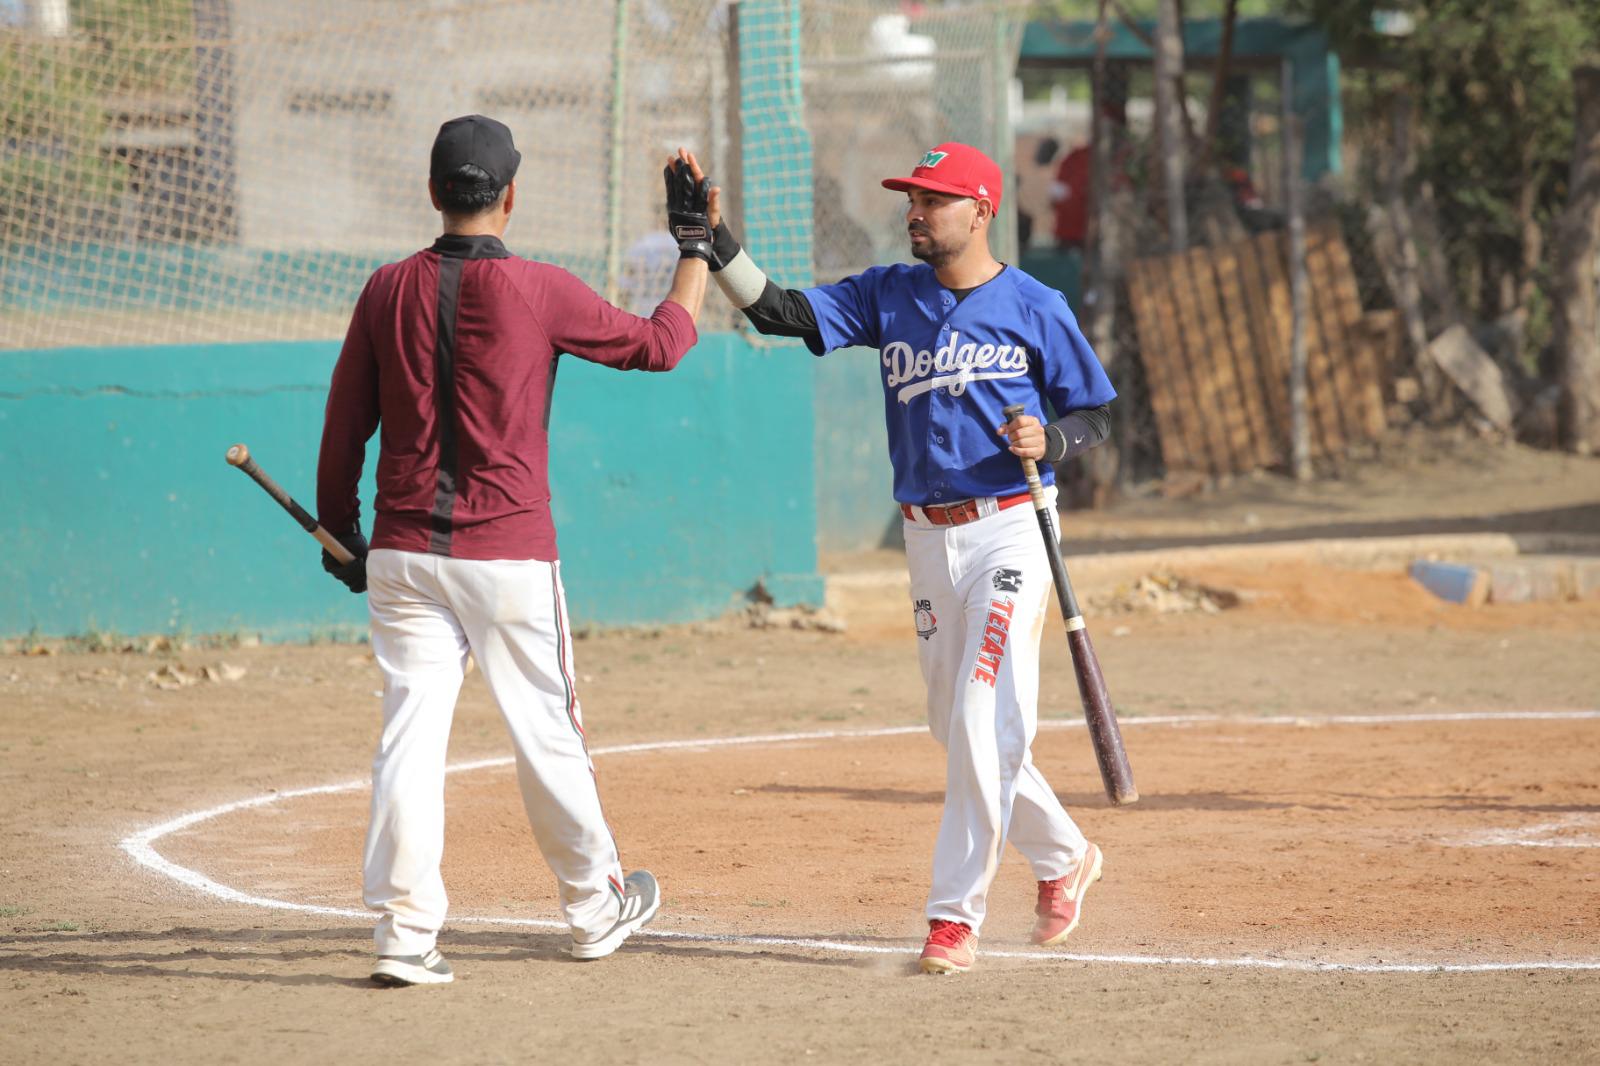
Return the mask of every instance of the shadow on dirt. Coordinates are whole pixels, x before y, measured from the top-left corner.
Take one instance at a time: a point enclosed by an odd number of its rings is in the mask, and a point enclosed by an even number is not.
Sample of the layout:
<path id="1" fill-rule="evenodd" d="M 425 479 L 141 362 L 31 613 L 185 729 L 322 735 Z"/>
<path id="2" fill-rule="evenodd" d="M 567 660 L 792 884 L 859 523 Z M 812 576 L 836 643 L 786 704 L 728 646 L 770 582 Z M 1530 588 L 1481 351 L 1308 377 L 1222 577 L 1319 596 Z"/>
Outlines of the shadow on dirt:
<path id="1" fill-rule="evenodd" d="M 364 971 L 372 957 L 371 929 L 362 927 L 315 929 L 215 929 L 184 927 L 164 931 L 112 930 L 84 933 L 39 932 L 0 936 L 0 973 L 212 980 L 255 984 L 373 988 Z M 737 946 L 652 937 L 647 929 L 619 948 L 618 955 L 648 955 L 688 959 L 752 959 L 836 968 L 873 970 L 898 964 L 899 955 L 837 957 L 786 949 L 782 943 Z M 567 954 L 568 937 L 560 933 L 522 933 L 446 926 L 438 945 L 453 964 L 546 962 L 561 965 L 580 965 Z M 842 939 L 892 948 L 909 948 L 905 940 L 809 930 L 804 933 L 768 934 L 773 941 Z M 308 962 L 321 972 L 273 972 L 286 969 L 304 971 Z M 217 964 L 241 964 L 237 969 L 218 968 Z"/>
<path id="2" fill-rule="evenodd" d="M 782 945 L 757 943 L 742 947 L 721 947 L 712 944 L 671 942 L 648 944 L 641 942 L 634 950 L 669 958 L 690 960 L 759 959 L 764 962 L 777 962 L 839 970 L 879 971 L 904 969 L 907 974 L 915 974 L 918 970 L 914 948 L 906 940 L 883 940 L 884 945 L 900 949 L 891 954 L 824 955 L 783 949 Z M 796 934 L 761 934 L 774 940 L 847 941 L 853 945 L 881 939 L 846 933 L 825 933 L 810 930 Z"/>
<path id="3" fill-rule="evenodd" d="M 1293 809 L 1332 811 L 1348 809 L 1348 805 L 1336 803 L 1309 803 L 1293 800 L 1273 800 L 1222 792 L 1190 792 L 1186 793 L 1141 793 L 1137 803 L 1117 810 L 1124 812 L 1187 810 L 1216 811 L 1284 810 Z M 1066 793 L 1057 791 L 1056 796 L 1068 810 L 1087 808 L 1103 808 L 1112 806 L 1103 792 Z"/>
<path id="4" fill-rule="evenodd" d="M 1257 544 L 1309 540 L 1475 533 L 1540 534 L 1600 534 L 1600 504 L 1588 504 L 1569 507 L 1453 518 L 1409 518 L 1392 521 L 1339 521 L 1216 535 L 1193 534 L 1163 537 L 1073 538 L 1071 514 L 1063 515 L 1063 552 L 1070 556 L 1184 547 Z"/>
<path id="5" fill-rule="evenodd" d="M 850 801 L 869 803 L 917 804 L 942 804 L 944 799 L 943 791 L 917 791 L 889 788 L 866 788 L 835 786 L 812 786 L 768 784 L 756 787 L 752 791 L 768 794 L 779 794 L 817 796 L 831 796 Z"/>

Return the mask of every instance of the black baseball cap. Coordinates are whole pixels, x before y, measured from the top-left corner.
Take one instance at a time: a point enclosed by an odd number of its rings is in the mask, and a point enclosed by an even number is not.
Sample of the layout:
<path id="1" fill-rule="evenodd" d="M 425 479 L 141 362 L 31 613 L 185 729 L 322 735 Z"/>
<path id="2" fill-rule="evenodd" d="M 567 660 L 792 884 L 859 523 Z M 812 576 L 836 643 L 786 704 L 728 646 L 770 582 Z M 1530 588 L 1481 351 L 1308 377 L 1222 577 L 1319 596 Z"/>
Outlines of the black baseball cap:
<path id="1" fill-rule="evenodd" d="M 513 180 L 522 157 L 514 146 L 511 131 L 502 123 L 484 116 L 473 114 L 449 120 L 440 127 L 432 148 L 429 177 L 441 182 L 464 165 L 471 164 L 485 172 L 496 189 L 503 187 Z"/>

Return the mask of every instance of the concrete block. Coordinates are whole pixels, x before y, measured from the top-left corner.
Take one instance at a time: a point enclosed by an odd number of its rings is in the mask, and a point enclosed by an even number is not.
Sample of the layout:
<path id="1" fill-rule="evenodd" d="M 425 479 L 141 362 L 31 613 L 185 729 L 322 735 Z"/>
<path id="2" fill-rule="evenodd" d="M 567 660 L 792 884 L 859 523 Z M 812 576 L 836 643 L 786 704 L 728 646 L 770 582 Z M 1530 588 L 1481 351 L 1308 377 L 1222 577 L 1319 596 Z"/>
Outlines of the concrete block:
<path id="1" fill-rule="evenodd" d="M 1600 558 L 1581 558 L 1574 561 L 1574 595 L 1578 600 L 1600 600 Z"/>
<path id="2" fill-rule="evenodd" d="M 1479 409 L 1491 423 L 1503 430 L 1510 429 L 1516 410 L 1516 400 L 1499 368 L 1490 355 L 1479 346 L 1465 326 L 1458 324 L 1450 327 L 1429 343 L 1426 353 L 1445 374 Z"/>
<path id="3" fill-rule="evenodd" d="M 1485 568 L 1455 563 L 1421 560 L 1411 564 L 1410 576 L 1435 595 L 1449 602 L 1470 606 L 1480 606 L 1488 599 L 1490 591 L 1490 574 Z"/>
<path id="4" fill-rule="evenodd" d="M 1561 559 L 1530 559 L 1489 564 L 1489 602 L 1494 604 L 1565 601 L 1572 596 L 1572 573 L 1570 561 Z"/>

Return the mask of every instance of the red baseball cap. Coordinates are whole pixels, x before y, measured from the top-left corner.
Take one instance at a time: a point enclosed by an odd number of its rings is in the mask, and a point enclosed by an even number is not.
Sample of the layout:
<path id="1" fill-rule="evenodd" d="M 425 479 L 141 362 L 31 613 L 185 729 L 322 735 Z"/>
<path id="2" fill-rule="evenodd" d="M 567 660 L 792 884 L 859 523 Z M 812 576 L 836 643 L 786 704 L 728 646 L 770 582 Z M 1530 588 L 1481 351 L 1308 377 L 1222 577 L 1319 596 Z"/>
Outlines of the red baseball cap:
<path id="1" fill-rule="evenodd" d="M 882 187 L 898 191 L 920 188 L 944 194 L 988 200 L 998 210 L 1003 190 L 1003 176 L 998 164 L 973 146 L 949 141 L 926 152 L 909 177 L 883 179 Z"/>

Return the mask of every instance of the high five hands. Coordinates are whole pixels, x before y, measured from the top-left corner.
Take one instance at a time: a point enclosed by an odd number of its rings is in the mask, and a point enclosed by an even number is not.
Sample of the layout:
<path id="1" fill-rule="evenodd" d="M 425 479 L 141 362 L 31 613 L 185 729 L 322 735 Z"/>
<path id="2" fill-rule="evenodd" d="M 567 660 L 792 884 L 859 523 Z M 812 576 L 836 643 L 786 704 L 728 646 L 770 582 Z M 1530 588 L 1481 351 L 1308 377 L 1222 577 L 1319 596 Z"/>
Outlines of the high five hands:
<path id="1" fill-rule="evenodd" d="M 678 243 L 681 257 L 695 257 L 712 264 L 712 239 L 714 231 L 721 220 L 720 203 L 721 190 L 707 178 L 692 152 L 680 147 L 675 155 L 668 159 L 664 172 L 669 232 Z"/>

